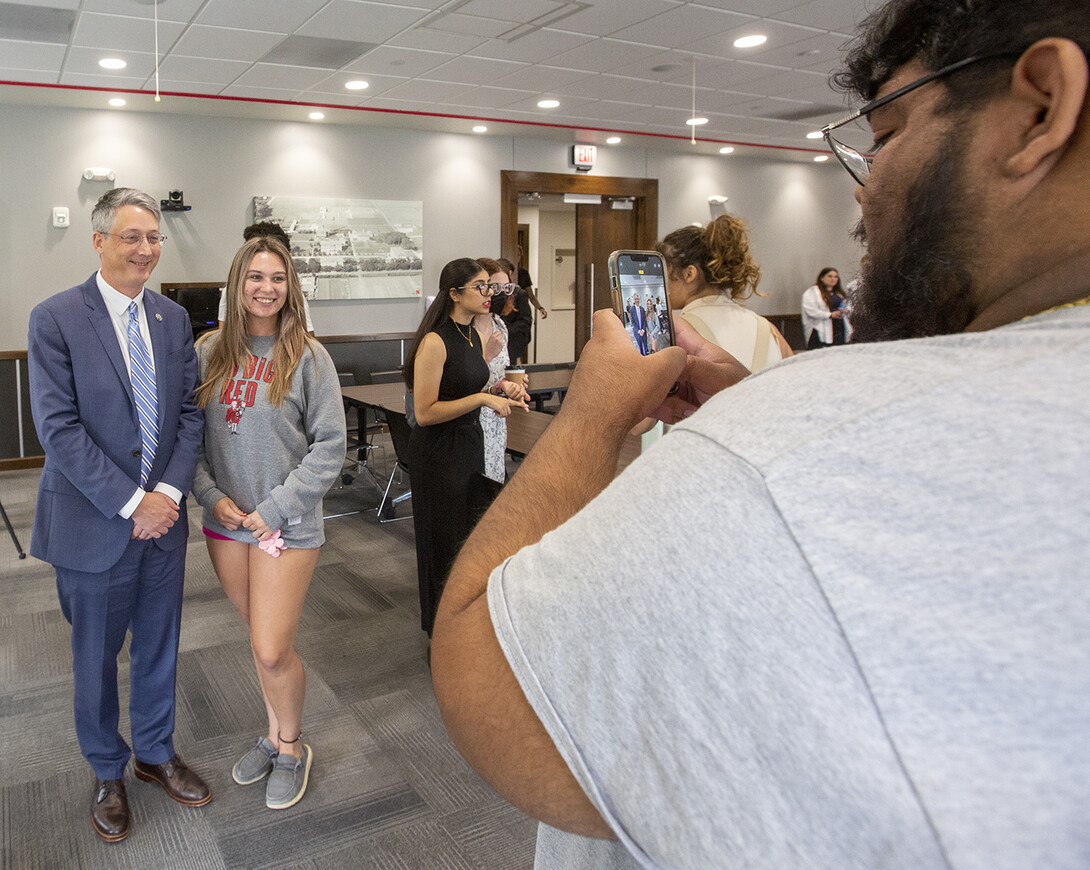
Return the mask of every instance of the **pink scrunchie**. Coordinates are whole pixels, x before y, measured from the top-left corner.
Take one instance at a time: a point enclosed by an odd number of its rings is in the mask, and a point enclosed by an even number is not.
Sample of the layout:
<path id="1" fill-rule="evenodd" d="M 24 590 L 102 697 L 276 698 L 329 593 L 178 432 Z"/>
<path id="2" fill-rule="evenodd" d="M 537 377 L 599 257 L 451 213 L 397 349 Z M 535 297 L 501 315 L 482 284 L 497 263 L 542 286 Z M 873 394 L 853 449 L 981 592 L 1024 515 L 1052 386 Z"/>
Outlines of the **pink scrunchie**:
<path id="1" fill-rule="evenodd" d="M 257 543 L 259 547 L 271 556 L 275 558 L 279 557 L 281 550 L 285 548 L 285 543 L 281 535 L 281 529 L 276 529 L 269 537 Z"/>

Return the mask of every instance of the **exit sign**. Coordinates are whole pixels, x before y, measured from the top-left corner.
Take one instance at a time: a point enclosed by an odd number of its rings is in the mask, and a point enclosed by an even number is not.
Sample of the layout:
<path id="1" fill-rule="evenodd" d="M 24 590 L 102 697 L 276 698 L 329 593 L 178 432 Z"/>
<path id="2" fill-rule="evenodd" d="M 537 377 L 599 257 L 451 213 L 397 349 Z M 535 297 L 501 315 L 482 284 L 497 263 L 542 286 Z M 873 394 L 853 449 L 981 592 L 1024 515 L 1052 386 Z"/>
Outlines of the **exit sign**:
<path id="1" fill-rule="evenodd" d="M 593 168 L 596 158 L 596 146 L 592 145 L 577 145 L 572 146 L 572 164 L 578 171 L 588 171 Z"/>

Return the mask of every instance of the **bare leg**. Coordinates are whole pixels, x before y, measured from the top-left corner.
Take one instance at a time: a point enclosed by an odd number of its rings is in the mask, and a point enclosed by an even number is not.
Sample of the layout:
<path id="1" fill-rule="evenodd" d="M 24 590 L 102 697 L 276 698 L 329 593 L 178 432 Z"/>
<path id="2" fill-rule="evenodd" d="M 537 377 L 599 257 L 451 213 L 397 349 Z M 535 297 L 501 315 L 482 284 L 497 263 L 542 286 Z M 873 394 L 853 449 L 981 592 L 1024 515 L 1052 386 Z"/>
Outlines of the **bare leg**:
<path id="1" fill-rule="evenodd" d="M 278 558 L 273 558 L 256 547 L 249 547 L 249 556 L 251 641 L 259 676 L 270 710 L 270 725 L 275 721 L 281 740 L 274 739 L 280 752 L 299 757 L 302 747 L 301 742 L 290 742 L 299 736 L 305 691 L 305 675 L 301 660 L 293 647 L 303 603 L 318 559 L 319 549 L 284 549 Z"/>
<path id="2" fill-rule="evenodd" d="M 246 543 L 205 538 L 213 567 L 228 597 L 236 607 L 248 627 L 250 623 L 250 551 L 258 549 Z M 268 739 L 276 746 L 279 725 L 261 679 L 262 673 L 254 653 L 254 660 L 268 720 Z"/>

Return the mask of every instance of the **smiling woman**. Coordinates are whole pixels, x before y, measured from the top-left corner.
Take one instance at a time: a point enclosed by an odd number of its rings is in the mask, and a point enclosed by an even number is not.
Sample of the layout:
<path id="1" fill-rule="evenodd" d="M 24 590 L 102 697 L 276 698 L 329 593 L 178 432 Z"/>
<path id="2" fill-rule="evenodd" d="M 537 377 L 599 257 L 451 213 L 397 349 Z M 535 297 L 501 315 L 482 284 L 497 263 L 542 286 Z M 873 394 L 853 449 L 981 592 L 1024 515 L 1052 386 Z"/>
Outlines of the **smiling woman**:
<path id="1" fill-rule="evenodd" d="M 204 441 L 192 490 L 203 509 L 203 522 L 210 558 L 225 591 L 248 626 L 269 726 L 235 765 L 231 774 L 236 782 L 246 786 L 267 778 L 266 807 L 283 810 L 300 801 L 306 789 L 313 759 L 311 747 L 301 741 L 301 720 L 305 689 L 304 667 L 293 645 L 299 619 L 324 536 L 321 501 L 342 467 L 345 448 L 345 426 L 337 373 L 325 349 L 307 335 L 300 282 L 287 248 L 275 237 L 257 236 L 247 241 L 235 256 L 228 278 L 225 320 L 221 328 L 208 333 L 198 343 L 201 383 L 195 399 L 205 410 Z"/>

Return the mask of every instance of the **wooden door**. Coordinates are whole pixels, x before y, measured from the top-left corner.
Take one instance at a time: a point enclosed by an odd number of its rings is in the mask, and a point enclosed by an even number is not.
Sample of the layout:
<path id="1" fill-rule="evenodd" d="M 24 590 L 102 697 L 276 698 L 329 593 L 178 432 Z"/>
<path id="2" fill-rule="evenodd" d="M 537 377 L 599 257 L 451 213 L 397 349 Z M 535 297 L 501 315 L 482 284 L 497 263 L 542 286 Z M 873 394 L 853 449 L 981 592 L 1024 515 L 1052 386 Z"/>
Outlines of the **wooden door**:
<path id="1" fill-rule="evenodd" d="M 642 201 L 637 199 L 630 208 L 614 209 L 612 202 L 605 198 L 601 204 L 579 204 L 576 208 L 576 309 L 574 358 L 578 359 L 583 347 L 590 338 L 592 313 L 603 308 L 611 308 L 611 303 L 607 264 L 609 254 L 615 250 L 640 248 L 639 226 L 639 210 L 644 206 Z"/>

